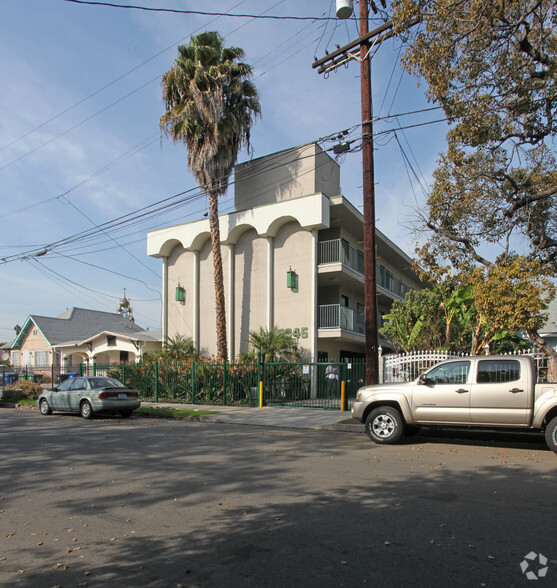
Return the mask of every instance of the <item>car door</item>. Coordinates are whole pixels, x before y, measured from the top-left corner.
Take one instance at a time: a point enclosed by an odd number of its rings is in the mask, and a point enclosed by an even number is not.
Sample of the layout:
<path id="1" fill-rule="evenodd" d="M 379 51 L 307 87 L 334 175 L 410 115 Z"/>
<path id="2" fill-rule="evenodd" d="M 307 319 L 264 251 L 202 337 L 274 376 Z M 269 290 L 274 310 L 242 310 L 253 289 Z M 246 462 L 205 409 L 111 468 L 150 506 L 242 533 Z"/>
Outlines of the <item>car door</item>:
<path id="1" fill-rule="evenodd" d="M 472 422 L 477 424 L 523 426 L 529 424 L 532 416 L 533 396 L 534 383 L 529 381 L 528 373 L 522 373 L 522 364 L 518 359 L 504 358 L 490 359 L 486 358 L 478 361 L 475 382 L 472 386 L 470 406 Z"/>
<path id="2" fill-rule="evenodd" d="M 55 390 L 54 389 L 49 399 L 49 402 L 52 410 L 69 410 L 69 388 L 73 381 L 74 380 L 68 379 L 59 384 Z"/>
<path id="3" fill-rule="evenodd" d="M 79 377 L 74 379 L 70 387 L 69 392 L 69 404 L 70 410 L 75 411 L 79 411 L 80 407 L 81 400 L 87 390 L 87 382 L 85 378 Z"/>
<path id="4" fill-rule="evenodd" d="M 443 423 L 466 424 L 470 423 L 470 360 L 458 360 L 443 363 L 435 367 L 424 375 L 414 384 L 412 396 L 412 410 L 416 421 L 426 423 Z"/>

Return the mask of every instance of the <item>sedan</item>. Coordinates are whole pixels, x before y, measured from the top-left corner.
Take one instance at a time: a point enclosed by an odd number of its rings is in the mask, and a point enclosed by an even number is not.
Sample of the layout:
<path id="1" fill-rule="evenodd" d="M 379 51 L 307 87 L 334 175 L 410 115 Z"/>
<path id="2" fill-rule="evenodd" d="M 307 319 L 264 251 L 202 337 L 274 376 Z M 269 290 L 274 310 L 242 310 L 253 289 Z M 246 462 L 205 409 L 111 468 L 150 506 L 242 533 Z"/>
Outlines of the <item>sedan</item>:
<path id="1" fill-rule="evenodd" d="M 138 391 L 125 386 L 119 381 L 113 378 L 105 377 L 78 377 L 67 379 L 51 390 L 44 391 L 37 400 L 38 407 L 42 415 L 49 415 L 53 411 L 59 411 L 80 413 L 83 418 L 89 419 L 98 413 L 118 413 L 125 418 L 130 417 L 134 409 L 138 408 L 141 404 L 138 398 Z"/>

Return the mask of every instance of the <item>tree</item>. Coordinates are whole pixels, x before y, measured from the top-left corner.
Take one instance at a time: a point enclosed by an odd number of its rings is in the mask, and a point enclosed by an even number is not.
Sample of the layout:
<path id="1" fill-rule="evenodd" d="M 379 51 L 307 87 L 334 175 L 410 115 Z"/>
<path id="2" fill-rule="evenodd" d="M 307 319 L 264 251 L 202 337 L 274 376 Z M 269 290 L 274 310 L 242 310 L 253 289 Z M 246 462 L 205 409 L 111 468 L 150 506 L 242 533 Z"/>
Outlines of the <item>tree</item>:
<path id="1" fill-rule="evenodd" d="M 216 303 L 217 353 L 219 360 L 226 360 L 228 355 L 227 344 L 224 287 L 218 211 L 218 197 L 226 192 L 230 175 L 236 162 L 240 149 L 245 146 L 250 150 L 250 132 L 255 118 L 261 111 L 256 87 L 249 80 L 253 68 L 241 61 L 244 56 L 243 50 L 236 47 L 224 48 L 222 37 L 216 32 L 206 32 L 192 37 L 189 44 L 178 47 L 178 56 L 170 69 L 162 77 L 163 99 L 165 103 L 165 112 L 160 120 L 161 129 L 175 142 L 185 144 L 187 151 L 187 166 L 209 199 L 209 217 L 213 256 Z"/>
<path id="2" fill-rule="evenodd" d="M 426 210 L 418 215 L 418 225 L 429 233 L 429 243 L 420 250 L 421 263 L 435 275 L 449 274 L 473 281 L 476 308 L 491 329 L 526 329 L 532 342 L 550 357 L 550 378 L 557 379 L 557 354 L 538 334 L 547 304 L 555 294 L 551 278 L 557 268 L 557 169 L 553 142 L 557 128 L 557 9 L 553 0 L 393 0 L 393 14 L 400 31 L 417 15 L 422 21 L 418 28 L 405 30 L 407 49 L 404 60 L 407 69 L 427 80 L 427 95 L 442 107 L 450 124 L 447 152 L 441 156 Z"/>
<path id="3" fill-rule="evenodd" d="M 271 329 L 266 329 L 262 327 L 257 331 L 250 331 L 249 336 L 249 346 L 254 350 L 265 354 L 267 361 L 285 360 L 292 361 L 295 357 L 297 346 L 296 341 L 293 336 L 275 326 Z"/>
<path id="4" fill-rule="evenodd" d="M 186 338 L 181 335 L 177 335 L 173 338 L 169 337 L 164 344 L 162 357 L 164 361 L 181 361 L 195 357 L 196 354 L 195 347 L 191 338 Z"/>
<path id="5" fill-rule="evenodd" d="M 478 346 L 485 345 L 484 336 L 491 336 L 485 333 L 474 303 L 471 286 L 460 287 L 451 280 L 445 280 L 432 288 L 419 291 L 409 291 L 403 300 L 394 302 L 390 314 L 384 316 L 388 321 L 381 330 L 383 335 L 405 351 L 424 349 L 443 349 L 455 352 L 470 352 L 473 343 Z"/>

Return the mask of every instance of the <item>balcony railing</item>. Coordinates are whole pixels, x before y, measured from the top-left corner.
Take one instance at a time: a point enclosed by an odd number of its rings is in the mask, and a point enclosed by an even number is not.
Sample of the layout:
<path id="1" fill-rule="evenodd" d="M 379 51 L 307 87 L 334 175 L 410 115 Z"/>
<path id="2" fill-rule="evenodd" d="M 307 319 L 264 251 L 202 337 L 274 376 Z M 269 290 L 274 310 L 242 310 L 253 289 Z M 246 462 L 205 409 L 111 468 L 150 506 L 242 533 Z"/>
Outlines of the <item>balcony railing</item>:
<path id="1" fill-rule="evenodd" d="M 364 316 L 352 309 L 343 306 L 339 304 L 332 304 L 330 305 L 323 305 L 319 306 L 319 328 L 326 329 L 343 329 L 363 334 L 365 326 L 364 323 Z"/>
<path id="2" fill-rule="evenodd" d="M 340 239 L 324 241 L 319 243 L 319 264 L 336 263 L 341 263 L 364 276 L 364 256 L 362 252 L 352 247 Z"/>

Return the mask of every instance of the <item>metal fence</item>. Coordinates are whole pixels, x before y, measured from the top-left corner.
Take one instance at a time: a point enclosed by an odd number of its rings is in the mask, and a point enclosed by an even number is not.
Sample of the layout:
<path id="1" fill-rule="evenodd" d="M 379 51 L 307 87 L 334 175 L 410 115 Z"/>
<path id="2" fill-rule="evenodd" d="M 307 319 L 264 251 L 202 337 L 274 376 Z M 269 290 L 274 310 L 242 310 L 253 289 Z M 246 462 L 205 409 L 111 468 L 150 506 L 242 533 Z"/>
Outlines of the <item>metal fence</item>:
<path id="1" fill-rule="evenodd" d="M 387 355 L 381 357 L 382 367 L 382 383 L 389 383 L 413 381 L 421 374 L 438 363 L 446 359 L 464 357 L 470 356 L 467 354 L 460 354 L 440 350 L 442 351 L 420 351 L 397 354 Z M 525 351 L 518 351 L 513 353 L 503 354 L 510 356 L 524 355 L 532 357 L 536 367 L 539 383 L 548 382 L 547 356 L 539 352 Z"/>
<path id="2" fill-rule="evenodd" d="M 257 364 L 213 363 L 206 362 L 198 363 L 187 362 L 168 364 L 157 362 L 138 364 L 133 363 L 82 365 L 80 375 L 100 375 L 114 377 L 139 391 L 141 399 L 147 401 L 215 405 L 260 406 L 298 406 L 349 410 L 359 387 L 365 382 L 365 361 L 359 359 L 311 363 L 262 362 Z"/>

